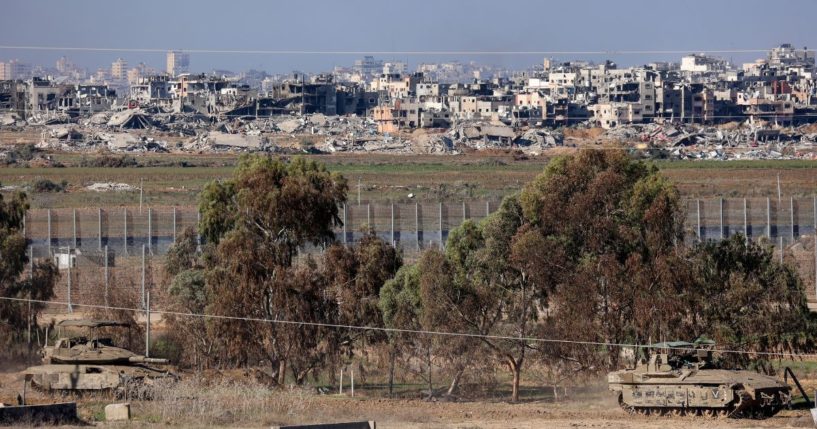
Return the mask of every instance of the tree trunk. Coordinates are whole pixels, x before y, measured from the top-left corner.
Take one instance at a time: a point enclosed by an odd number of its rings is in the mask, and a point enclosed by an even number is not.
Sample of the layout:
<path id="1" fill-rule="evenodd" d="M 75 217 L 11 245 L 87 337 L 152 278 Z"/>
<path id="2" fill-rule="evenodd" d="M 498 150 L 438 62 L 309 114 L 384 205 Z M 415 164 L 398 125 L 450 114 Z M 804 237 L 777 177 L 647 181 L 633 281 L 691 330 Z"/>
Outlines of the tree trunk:
<path id="1" fill-rule="evenodd" d="M 393 346 L 390 351 L 389 372 L 389 382 L 388 380 L 389 388 L 389 397 L 392 398 L 393 394 L 394 375 L 396 355 L 396 351 Z"/>
<path id="2" fill-rule="evenodd" d="M 521 366 L 513 357 L 508 359 L 510 369 L 511 369 L 513 377 L 512 386 L 512 402 L 518 402 L 519 398 L 519 387 L 521 375 Z"/>
<path id="3" fill-rule="evenodd" d="M 279 362 L 278 377 L 278 382 L 279 386 L 284 386 L 285 384 L 286 372 L 287 367 L 286 360 L 282 358 Z"/>
<path id="4" fill-rule="evenodd" d="M 457 389 L 462 376 L 464 371 L 460 369 L 455 374 L 453 378 L 449 388 L 446 394 L 446 396 L 452 396 Z"/>
<path id="5" fill-rule="evenodd" d="M 431 352 L 431 348 L 430 343 L 427 352 L 427 360 L 428 374 L 429 400 L 433 399 L 434 396 L 432 379 L 432 375 Z"/>

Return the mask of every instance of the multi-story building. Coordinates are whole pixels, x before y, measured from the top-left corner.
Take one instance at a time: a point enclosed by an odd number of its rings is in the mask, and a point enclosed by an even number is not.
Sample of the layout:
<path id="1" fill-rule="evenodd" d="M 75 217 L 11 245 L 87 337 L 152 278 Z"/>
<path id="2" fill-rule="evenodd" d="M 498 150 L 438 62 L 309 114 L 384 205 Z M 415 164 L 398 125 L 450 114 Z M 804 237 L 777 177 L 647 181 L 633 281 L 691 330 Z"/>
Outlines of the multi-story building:
<path id="1" fill-rule="evenodd" d="M 32 68 L 30 64 L 25 63 L 15 59 L 8 62 L 0 62 L 0 80 L 25 79 L 31 77 Z"/>
<path id="2" fill-rule="evenodd" d="M 115 80 L 125 80 L 127 77 L 127 68 L 128 64 L 127 61 L 121 58 L 119 58 L 113 62 L 111 66 L 111 78 Z"/>
<path id="3" fill-rule="evenodd" d="M 171 76 L 176 76 L 180 74 L 189 72 L 190 59 L 189 54 L 181 51 L 169 51 L 166 55 L 166 72 Z"/>
<path id="4" fill-rule="evenodd" d="M 791 44 L 785 43 L 771 50 L 768 55 L 768 62 L 769 66 L 778 68 L 799 67 L 805 67 L 813 70 L 815 64 L 815 52 L 804 47 L 802 50 L 794 48 Z"/>
<path id="5" fill-rule="evenodd" d="M 680 70 L 686 72 L 694 72 L 699 73 L 717 71 L 725 71 L 728 65 L 727 62 L 723 59 L 699 53 L 686 56 L 681 59 L 681 63 Z"/>

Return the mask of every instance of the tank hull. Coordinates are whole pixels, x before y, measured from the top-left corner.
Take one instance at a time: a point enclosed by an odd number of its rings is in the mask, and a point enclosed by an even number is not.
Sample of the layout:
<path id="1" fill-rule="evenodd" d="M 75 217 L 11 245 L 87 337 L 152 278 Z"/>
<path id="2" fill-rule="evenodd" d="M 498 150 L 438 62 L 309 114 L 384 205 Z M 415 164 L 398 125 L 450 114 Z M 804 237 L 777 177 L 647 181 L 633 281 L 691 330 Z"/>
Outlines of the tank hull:
<path id="1" fill-rule="evenodd" d="M 676 371 L 661 373 L 638 373 L 628 370 L 622 370 L 608 374 L 609 389 L 618 393 L 619 404 L 629 412 L 644 414 L 686 414 L 740 417 L 761 417 L 773 415 L 790 404 L 791 398 L 791 388 L 774 378 L 747 371 L 736 371 L 720 370 Z"/>
<path id="2" fill-rule="evenodd" d="M 82 365 L 60 364 L 49 364 L 30 367 L 24 373 L 31 376 L 31 381 L 33 386 L 44 391 L 59 392 L 100 392 L 113 391 L 122 396 L 142 396 L 147 392 L 146 387 L 153 385 L 156 380 L 176 378 L 170 373 L 143 365 Z"/>

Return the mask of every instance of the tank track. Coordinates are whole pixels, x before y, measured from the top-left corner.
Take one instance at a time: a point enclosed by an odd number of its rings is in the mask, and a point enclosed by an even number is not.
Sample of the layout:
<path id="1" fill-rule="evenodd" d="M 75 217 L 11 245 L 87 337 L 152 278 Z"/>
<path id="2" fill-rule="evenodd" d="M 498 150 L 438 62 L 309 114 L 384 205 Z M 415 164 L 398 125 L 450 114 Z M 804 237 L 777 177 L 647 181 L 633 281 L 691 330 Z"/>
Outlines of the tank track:
<path id="1" fill-rule="evenodd" d="M 650 416 L 670 416 L 674 417 L 689 416 L 697 416 L 713 418 L 753 418 L 758 419 L 771 417 L 782 409 L 782 406 L 764 405 L 758 404 L 754 401 L 749 393 L 742 389 L 735 392 L 738 399 L 727 407 L 721 408 L 703 408 L 691 407 L 687 408 L 667 407 L 635 407 L 623 402 L 622 395 L 619 395 L 618 402 L 621 408 L 629 414 L 633 415 Z"/>

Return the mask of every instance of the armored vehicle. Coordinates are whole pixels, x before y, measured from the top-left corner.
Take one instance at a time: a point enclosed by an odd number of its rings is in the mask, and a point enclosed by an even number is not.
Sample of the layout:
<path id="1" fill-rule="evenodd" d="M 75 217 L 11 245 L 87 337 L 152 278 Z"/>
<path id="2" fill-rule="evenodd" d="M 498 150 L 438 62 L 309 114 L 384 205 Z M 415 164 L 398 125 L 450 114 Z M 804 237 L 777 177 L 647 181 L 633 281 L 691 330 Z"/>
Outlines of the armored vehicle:
<path id="1" fill-rule="evenodd" d="M 687 342 L 672 342 L 653 345 L 651 355 L 648 361 L 640 359 L 633 368 L 608 373 L 609 389 L 617 393 L 619 403 L 627 412 L 640 414 L 679 415 L 689 414 L 716 417 L 768 417 L 789 406 L 791 401 L 791 387 L 773 377 L 762 375 L 752 371 L 720 369 L 713 359 L 713 343 L 695 344 Z"/>
<path id="2" fill-rule="evenodd" d="M 104 338 L 97 335 L 99 329 L 107 327 L 131 327 L 126 323 L 102 320 L 65 320 L 56 325 L 60 330 L 59 338 L 53 346 L 46 345 L 41 352 L 43 357 L 43 365 L 30 367 L 26 371 L 34 387 L 47 391 L 65 392 L 110 391 L 121 397 L 149 397 L 150 387 L 158 380 L 172 380 L 176 377 L 167 370 L 157 368 L 149 365 L 163 365 L 169 362 L 165 359 L 155 359 L 136 354 L 126 349 L 114 346 L 110 338 Z M 89 330 L 91 335 L 87 336 L 62 336 L 63 328 L 83 328 Z"/>

